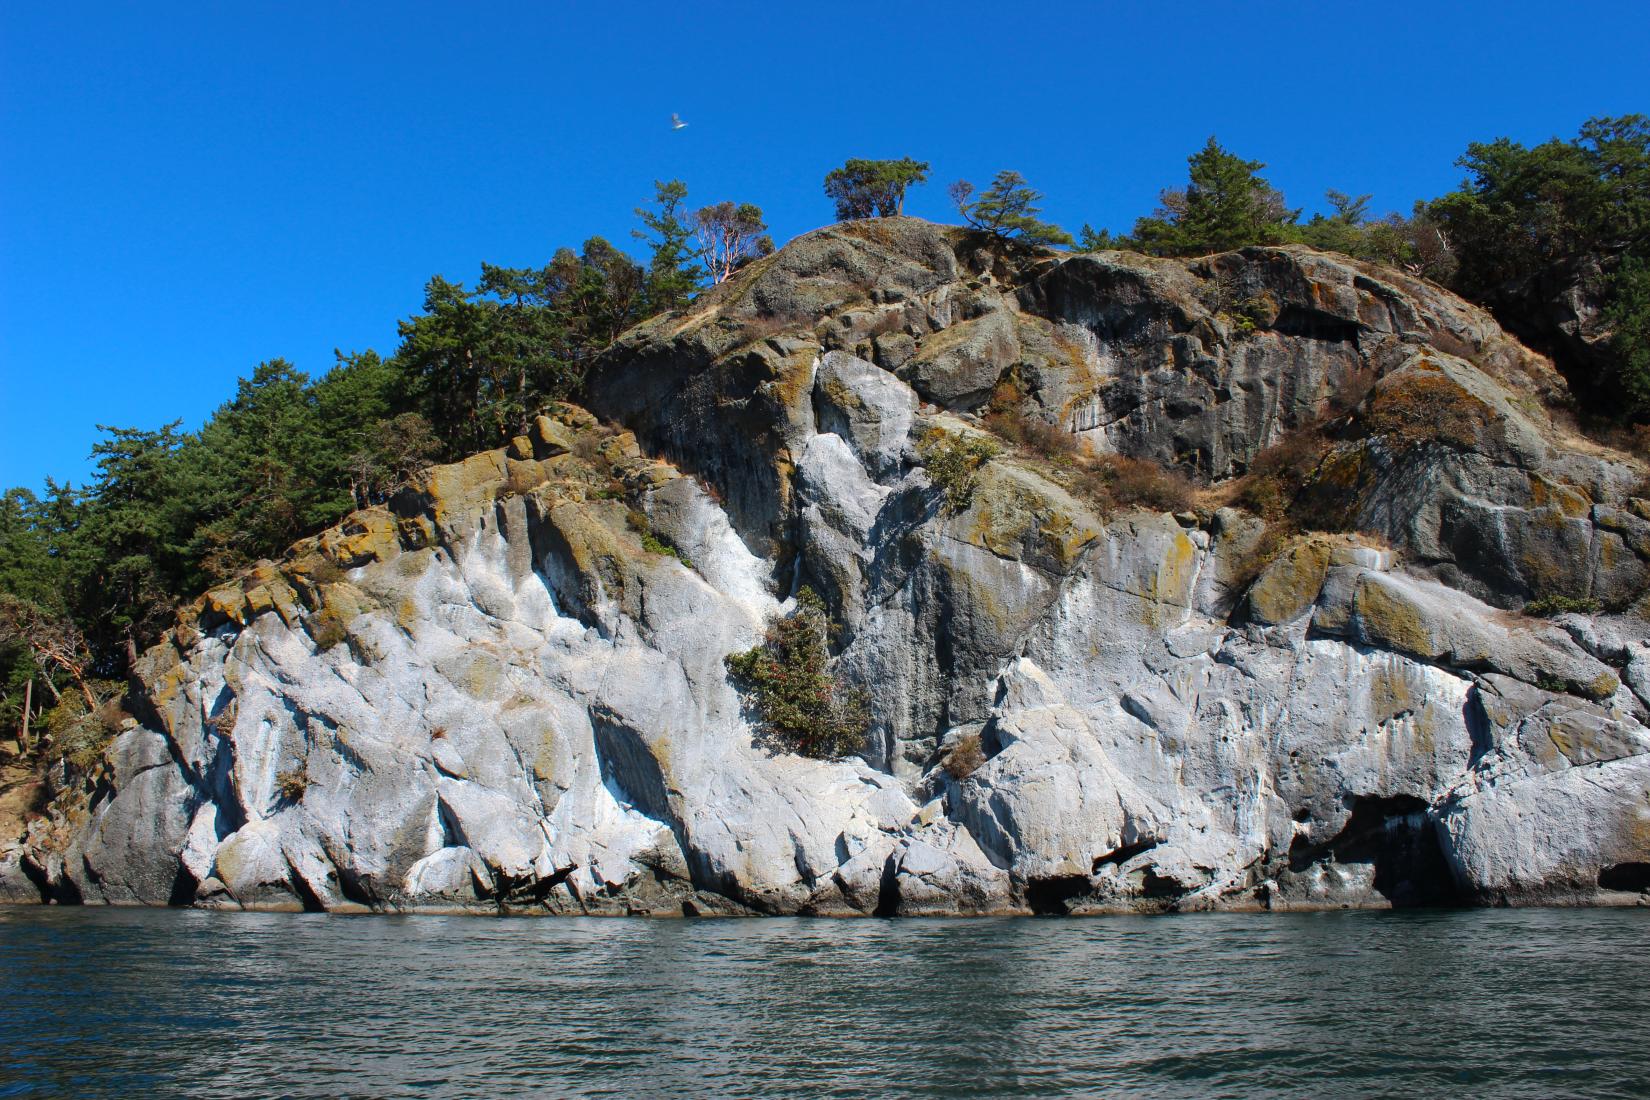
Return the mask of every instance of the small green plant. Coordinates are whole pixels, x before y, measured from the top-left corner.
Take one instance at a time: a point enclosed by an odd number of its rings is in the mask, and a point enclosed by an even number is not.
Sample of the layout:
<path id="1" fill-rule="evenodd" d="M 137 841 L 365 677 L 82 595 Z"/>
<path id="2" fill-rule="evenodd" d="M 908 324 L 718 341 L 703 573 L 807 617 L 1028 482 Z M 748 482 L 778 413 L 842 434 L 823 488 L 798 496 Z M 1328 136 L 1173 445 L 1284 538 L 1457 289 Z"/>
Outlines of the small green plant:
<path id="1" fill-rule="evenodd" d="M 294 769 L 284 770 L 276 775 L 275 790 L 281 801 L 289 803 L 296 803 L 302 800 L 311 783 L 306 768 L 301 767 Z"/>
<path id="2" fill-rule="evenodd" d="M 746 687 L 762 720 L 763 733 L 784 750 L 819 759 L 837 759 L 863 750 L 869 722 L 867 695 L 862 691 L 844 688 L 830 672 L 827 641 L 831 627 L 824 602 L 806 586 L 798 594 L 796 610 L 770 624 L 762 645 L 726 658 L 727 668 Z"/>
<path id="3" fill-rule="evenodd" d="M 1564 679 L 1546 674 L 1542 674 L 1537 677 L 1535 686 L 1545 691 L 1557 694 L 1568 693 L 1569 685 Z"/>
<path id="4" fill-rule="evenodd" d="M 1588 597 L 1577 598 L 1558 595 L 1549 595 L 1527 602 L 1522 610 L 1525 615 L 1533 617 L 1552 617 L 1564 613 L 1595 614 L 1602 608 L 1598 600 Z"/>
<path id="5" fill-rule="evenodd" d="M 627 523 L 638 535 L 644 550 L 651 554 L 674 557 L 690 570 L 694 567 L 691 559 L 680 549 L 667 539 L 661 537 L 652 530 L 649 518 L 639 509 L 632 509 L 627 512 Z"/>
<path id="6" fill-rule="evenodd" d="M 925 435 L 919 446 L 919 453 L 930 480 L 941 490 L 947 511 L 958 512 L 967 508 L 972 499 L 978 469 L 1002 452 L 996 442 L 983 436 L 956 436 L 935 428 Z"/>

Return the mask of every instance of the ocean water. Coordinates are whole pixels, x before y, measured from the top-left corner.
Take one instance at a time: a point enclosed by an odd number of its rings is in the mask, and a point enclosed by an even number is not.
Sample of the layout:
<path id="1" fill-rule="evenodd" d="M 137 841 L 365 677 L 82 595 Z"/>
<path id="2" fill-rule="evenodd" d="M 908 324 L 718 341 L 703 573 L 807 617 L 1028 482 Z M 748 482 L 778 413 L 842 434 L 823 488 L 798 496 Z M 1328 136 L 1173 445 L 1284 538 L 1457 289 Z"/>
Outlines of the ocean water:
<path id="1" fill-rule="evenodd" d="M 1073 919 L 681 921 L 328 916 L 159 910 L 0 908 L 0 1096 L 763 1096 L 1528 1096 L 1650 1096 L 1650 910 L 1428 911 Z"/>

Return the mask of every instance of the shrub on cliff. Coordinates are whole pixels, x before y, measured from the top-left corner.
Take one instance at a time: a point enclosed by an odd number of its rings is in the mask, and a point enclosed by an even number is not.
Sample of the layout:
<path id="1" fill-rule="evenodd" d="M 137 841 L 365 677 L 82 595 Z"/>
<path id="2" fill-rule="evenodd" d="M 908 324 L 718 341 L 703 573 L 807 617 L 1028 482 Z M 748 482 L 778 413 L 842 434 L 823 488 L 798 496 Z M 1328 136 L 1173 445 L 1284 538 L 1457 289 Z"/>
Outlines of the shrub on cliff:
<path id="1" fill-rule="evenodd" d="M 951 435 L 937 428 L 930 431 L 919 443 L 919 453 L 930 481 L 941 490 L 947 511 L 957 512 L 967 508 L 972 499 L 978 469 L 1001 452 L 995 441 L 985 437 Z"/>
<path id="2" fill-rule="evenodd" d="M 864 749 L 868 724 L 868 698 L 863 691 L 844 688 L 830 672 L 828 648 L 829 622 L 823 601 L 806 586 L 798 593 L 796 610 L 771 624 L 761 645 L 726 658 L 727 667 L 746 687 L 762 720 L 762 731 L 783 750 L 821 759 L 836 759 Z"/>

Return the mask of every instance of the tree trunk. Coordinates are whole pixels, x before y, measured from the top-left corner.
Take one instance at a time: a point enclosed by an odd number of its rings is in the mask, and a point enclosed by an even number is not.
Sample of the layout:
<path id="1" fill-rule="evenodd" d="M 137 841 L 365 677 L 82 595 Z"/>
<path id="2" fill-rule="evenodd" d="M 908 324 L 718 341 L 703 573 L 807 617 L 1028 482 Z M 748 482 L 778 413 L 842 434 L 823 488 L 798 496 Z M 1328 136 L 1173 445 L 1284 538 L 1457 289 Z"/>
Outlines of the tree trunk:
<path id="1" fill-rule="evenodd" d="M 22 711 L 22 719 L 19 746 L 21 753 L 26 754 L 30 751 L 30 723 L 32 703 L 32 693 L 33 679 L 32 674 L 26 683 Z"/>

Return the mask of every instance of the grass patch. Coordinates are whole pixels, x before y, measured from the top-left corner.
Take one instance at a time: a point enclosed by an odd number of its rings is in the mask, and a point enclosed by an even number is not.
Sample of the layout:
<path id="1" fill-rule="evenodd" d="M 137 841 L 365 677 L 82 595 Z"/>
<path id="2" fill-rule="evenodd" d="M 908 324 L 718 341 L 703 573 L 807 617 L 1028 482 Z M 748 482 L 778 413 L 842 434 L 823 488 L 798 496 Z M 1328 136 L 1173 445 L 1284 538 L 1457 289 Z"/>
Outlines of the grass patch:
<path id="1" fill-rule="evenodd" d="M 984 419 L 985 426 L 994 434 L 1014 446 L 1057 464 L 1073 461 L 1082 451 L 1081 442 L 1070 432 L 1041 418 L 1029 417 L 1011 407 L 993 410 Z M 999 393 L 1013 384 L 1003 382 L 993 394 L 993 406 L 997 406 Z"/>
<path id="2" fill-rule="evenodd" d="M 1435 369 L 1420 372 L 1377 390 L 1362 415 L 1363 425 L 1370 434 L 1385 436 L 1397 446 L 1410 448 L 1429 443 L 1438 443 L 1462 450 L 1475 449 L 1489 423 L 1493 411 L 1456 382 Z"/>

